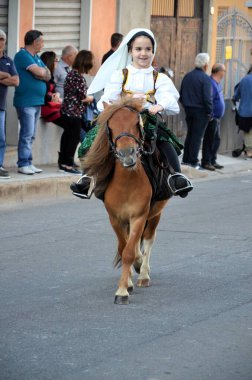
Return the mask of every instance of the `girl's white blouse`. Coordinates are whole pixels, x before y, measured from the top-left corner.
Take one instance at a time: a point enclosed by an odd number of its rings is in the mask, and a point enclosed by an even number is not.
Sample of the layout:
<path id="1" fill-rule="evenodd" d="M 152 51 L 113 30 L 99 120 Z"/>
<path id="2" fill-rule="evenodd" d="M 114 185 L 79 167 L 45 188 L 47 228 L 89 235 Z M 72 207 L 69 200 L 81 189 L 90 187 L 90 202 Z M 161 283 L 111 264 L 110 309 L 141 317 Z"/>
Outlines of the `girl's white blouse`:
<path id="1" fill-rule="evenodd" d="M 170 115 L 178 114 L 180 110 L 178 104 L 179 94 L 172 81 L 168 76 L 162 73 L 159 73 L 156 82 L 155 87 L 156 91 L 154 96 L 157 104 L 163 106 L 165 112 Z M 145 69 L 137 69 L 131 65 L 127 65 L 128 73 L 127 80 L 124 86 L 125 90 L 129 90 L 135 94 L 141 93 L 145 94 L 154 89 L 153 68 L 152 66 Z M 100 112 L 104 109 L 102 102 L 111 103 L 115 102 L 120 96 L 122 91 L 123 75 L 122 70 L 116 70 L 112 75 L 109 81 L 106 85 L 102 96 L 97 105 Z M 151 103 L 146 102 L 143 108 L 150 108 Z"/>

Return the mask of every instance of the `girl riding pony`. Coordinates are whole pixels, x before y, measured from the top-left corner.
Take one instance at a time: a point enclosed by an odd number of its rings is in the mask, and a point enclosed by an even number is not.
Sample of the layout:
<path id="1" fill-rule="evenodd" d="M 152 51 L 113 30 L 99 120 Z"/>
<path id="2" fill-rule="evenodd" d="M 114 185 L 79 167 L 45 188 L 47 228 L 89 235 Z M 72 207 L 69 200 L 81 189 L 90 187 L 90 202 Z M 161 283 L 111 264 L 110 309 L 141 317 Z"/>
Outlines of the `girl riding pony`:
<path id="1" fill-rule="evenodd" d="M 166 131 L 159 132 L 159 124 L 155 122 L 158 113 L 164 112 L 168 115 L 174 115 L 179 113 L 179 106 L 178 104 L 179 94 L 170 78 L 166 75 L 155 71 L 152 64 L 156 50 L 156 42 L 153 33 L 147 29 L 133 29 L 126 36 L 119 47 L 104 63 L 100 68 L 95 77 L 88 90 L 88 94 L 93 94 L 104 89 L 104 93 L 96 106 L 101 113 L 104 109 L 104 103 L 111 104 L 117 101 L 121 96 L 129 94 L 134 98 L 141 98 L 144 102 L 143 122 L 146 139 L 150 142 L 155 139 L 157 147 L 168 163 L 171 174 L 169 177 L 168 184 L 171 190 L 171 194 L 185 197 L 193 188 L 191 183 L 181 172 L 178 156 L 175 148 L 179 149 L 182 146 L 165 125 Z M 90 181 L 94 186 L 94 182 L 84 175 L 78 183 L 74 183 L 70 186 L 74 194 L 84 199 L 89 197 L 93 189 L 90 188 Z M 157 133 L 155 129 L 156 123 L 158 128 Z M 88 142 L 84 140 L 84 146 Z M 93 138 L 97 134 L 93 133 Z"/>

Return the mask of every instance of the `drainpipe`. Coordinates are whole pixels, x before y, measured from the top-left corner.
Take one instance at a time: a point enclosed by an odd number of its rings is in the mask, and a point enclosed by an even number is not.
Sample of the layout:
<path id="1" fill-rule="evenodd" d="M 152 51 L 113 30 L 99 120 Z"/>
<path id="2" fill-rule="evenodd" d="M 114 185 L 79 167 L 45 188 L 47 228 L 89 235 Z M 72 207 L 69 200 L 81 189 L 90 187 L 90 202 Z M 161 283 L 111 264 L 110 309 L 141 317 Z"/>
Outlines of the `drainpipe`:
<path id="1" fill-rule="evenodd" d="M 207 52 L 210 56 L 210 60 L 212 60 L 211 54 L 212 50 L 212 31 L 213 17 L 213 13 L 217 11 L 216 7 L 214 7 L 214 0 L 203 0 L 203 31 L 202 48 L 202 52 Z"/>

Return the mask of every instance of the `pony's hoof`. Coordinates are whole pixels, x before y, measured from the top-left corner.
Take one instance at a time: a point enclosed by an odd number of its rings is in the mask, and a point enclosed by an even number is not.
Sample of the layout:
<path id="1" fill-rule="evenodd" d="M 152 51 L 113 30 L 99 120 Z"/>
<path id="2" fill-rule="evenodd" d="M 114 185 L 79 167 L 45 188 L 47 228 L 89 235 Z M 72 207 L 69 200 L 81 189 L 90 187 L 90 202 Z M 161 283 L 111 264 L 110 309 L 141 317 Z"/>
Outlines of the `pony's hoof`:
<path id="1" fill-rule="evenodd" d="M 130 295 L 133 294 L 133 286 L 131 286 L 127 288 L 127 290 Z"/>
<path id="2" fill-rule="evenodd" d="M 150 285 L 150 280 L 148 279 L 139 279 L 137 282 L 137 286 L 140 287 L 149 287 Z"/>
<path id="3" fill-rule="evenodd" d="M 120 296 L 116 295 L 115 298 L 114 303 L 120 305 L 128 305 L 129 303 L 129 296 Z"/>

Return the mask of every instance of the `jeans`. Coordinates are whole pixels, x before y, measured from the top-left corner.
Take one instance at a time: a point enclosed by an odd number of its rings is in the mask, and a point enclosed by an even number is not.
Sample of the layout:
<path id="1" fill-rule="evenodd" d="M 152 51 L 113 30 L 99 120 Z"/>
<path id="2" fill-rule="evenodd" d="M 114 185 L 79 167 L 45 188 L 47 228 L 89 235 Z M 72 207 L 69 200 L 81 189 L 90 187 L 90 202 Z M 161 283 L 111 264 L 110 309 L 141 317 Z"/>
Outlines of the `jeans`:
<path id="1" fill-rule="evenodd" d="M 215 164 L 216 162 L 217 156 L 217 152 L 220 145 L 220 120 L 218 119 L 212 119 L 208 124 L 204 135 L 202 149 L 202 165 L 207 164 Z"/>
<path id="2" fill-rule="evenodd" d="M 5 112 L 4 110 L 0 110 L 0 167 L 2 167 L 4 160 L 4 156 L 6 148 L 5 128 Z"/>
<path id="3" fill-rule="evenodd" d="M 183 162 L 188 163 L 194 165 L 198 163 L 198 154 L 200 149 L 201 141 L 203 137 L 209 120 L 208 116 L 203 109 L 197 108 L 185 108 L 187 128 L 187 134 L 184 145 Z"/>
<path id="4" fill-rule="evenodd" d="M 36 131 L 36 125 L 38 120 L 40 116 L 40 106 L 35 106 L 31 107 L 16 107 L 18 117 L 20 124 L 19 138 L 18 147 L 18 159 L 17 163 L 18 167 L 28 166 L 32 164 L 32 144 L 35 139 Z"/>

